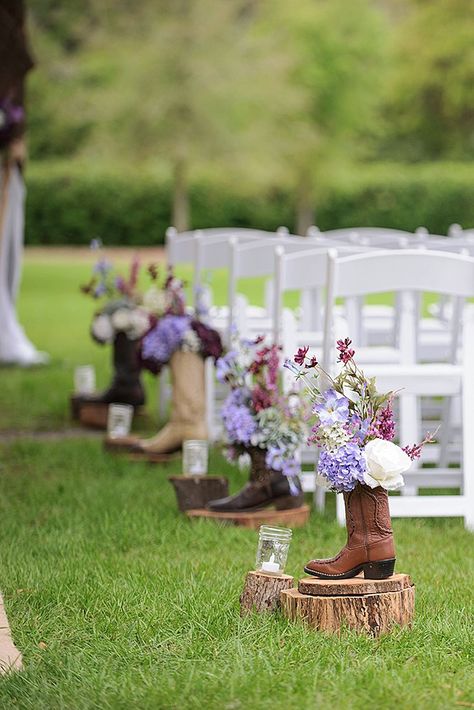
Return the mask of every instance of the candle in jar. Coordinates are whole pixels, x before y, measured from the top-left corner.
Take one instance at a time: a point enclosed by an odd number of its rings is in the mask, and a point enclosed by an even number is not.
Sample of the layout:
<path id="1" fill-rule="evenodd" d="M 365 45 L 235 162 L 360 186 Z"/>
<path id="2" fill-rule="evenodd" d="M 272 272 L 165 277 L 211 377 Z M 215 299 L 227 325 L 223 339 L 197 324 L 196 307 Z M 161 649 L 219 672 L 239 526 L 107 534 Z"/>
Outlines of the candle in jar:
<path id="1" fill-rule="evenodd" d="M 265 572 L 278 573 L 280 572 L 280 568 L 279 563 L 275 562 L 275 558 L 274 554 L 272 554 L 269 561 L 266 561 L 262 562 L 261 567 L 261 571 Z"/>

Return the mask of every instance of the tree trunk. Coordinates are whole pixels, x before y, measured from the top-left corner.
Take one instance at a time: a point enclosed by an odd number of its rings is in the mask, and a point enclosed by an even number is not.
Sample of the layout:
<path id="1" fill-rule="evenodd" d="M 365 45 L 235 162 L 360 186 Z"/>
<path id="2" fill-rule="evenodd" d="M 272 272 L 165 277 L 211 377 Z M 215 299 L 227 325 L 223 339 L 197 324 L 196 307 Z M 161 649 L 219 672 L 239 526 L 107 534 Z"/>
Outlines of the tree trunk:
<path id="1" fill-rule="evenodd" d="M 296 234 L 305 236 L 308 230 L 315 222 L 315 215 L 313 191 L 313 184 L 311 176 L 305 173 L 301 178 L 297 190 L 296 201 Z"/>
<path id="2" fill-rule="evenodd" d="M 411 626 L 414 614 L 415 590 L 408 575 L 399 574 L 385 580 L 369 580 L 359 577 L 339 581 L 335 580 L 305 579 L 301 580 L 298 589 L 283 590 L 280 599 L 283 615 L 293 621 L 300 620 L 316 630 L 332 633 L 338 633 L 345 627 L 376 637 L 391 630 L 395 626 Z"/>
<path id="3" fill-rule="evenodd" d="M 179 232 L 188 231 L 190 222 L 189 217 L 190 208 L 189 207 L 189 195 L 187 177 L 187 170 L 185 161 L 181 159 L 177 159 L 174 164 L 173 169 L 173 211 L 172 215 L 173 225 Z"/>
<path id="4" fill-rule="evenodd" d="M 286 575 L 270 575 L 260 572 L 252 571 L 247 574 L 243 591 L 240 598 L 241 617 L 254 610 L 259 613 L 270 611 L 274 611 L 280 607 L 280 595 L 282 591 L 291 589 L 293 585 L 293 577 Z"/>

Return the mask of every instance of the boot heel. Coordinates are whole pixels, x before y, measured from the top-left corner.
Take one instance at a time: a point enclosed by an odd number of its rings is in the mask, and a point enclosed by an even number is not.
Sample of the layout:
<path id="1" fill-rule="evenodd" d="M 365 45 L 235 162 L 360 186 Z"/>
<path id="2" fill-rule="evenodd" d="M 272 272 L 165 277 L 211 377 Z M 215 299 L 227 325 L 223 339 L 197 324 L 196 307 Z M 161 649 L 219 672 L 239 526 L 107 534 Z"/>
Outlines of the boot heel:
<path id="1" fill-rule="evenodd" d="M 302 506 L 304 502 L 304 496 L 301 494 L 294 496 L 290 495 L 278 498 L 274 502 L 276 510 L 284 510 L 298 508 Z"/>
<path id="2" fill-rule="evenodd" d="M 388 578 L 393 575 L 395 564 L 395 558 L 374 562 L 365 563 L 363 566 L 364 577 L 367 579 L 374 579 L 379 580 Z"/>

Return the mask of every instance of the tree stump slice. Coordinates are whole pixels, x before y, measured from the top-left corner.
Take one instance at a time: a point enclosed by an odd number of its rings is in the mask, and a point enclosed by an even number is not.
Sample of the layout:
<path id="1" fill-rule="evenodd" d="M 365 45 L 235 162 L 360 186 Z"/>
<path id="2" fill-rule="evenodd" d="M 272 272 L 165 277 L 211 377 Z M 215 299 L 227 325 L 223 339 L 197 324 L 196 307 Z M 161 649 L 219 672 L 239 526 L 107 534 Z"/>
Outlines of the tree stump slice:
<path id="1" fill-rule="evenodd" d="M 22 670 L 22 656 L 20 652 L 15 646 L 13 642 L 7 617 L 5 611 L 2 597 L 0 593 L 0 675 L 4 675 L 12 671 L 18 670 Z"/>
<path id="2" fill-rule="evenodd" d="M 297 589 L 285 590 L 281 593 L 281 604 L 284 615 L 294 622 L 299 619 L 316 630 L 332 633 L 338 633 L 345 627 L 374 636 L 389 632 L 395 625 L 404 626 L 411 626 L 414 617 L 415 595 L 415 588 L 408 575 L 398 574 L 386 580 L 366 580 L 360 577 L 339 581 L 335 580 L 301 579 Z M 310 593 L 301 593 L 303 588 Z"/>
<path id="3" fill-rule="evenodd" d="M 205 518 L 226 524 L 231 524 L 253 529 L 257 529 L 263 524 L 279 524 L 294 528 L 302 527 L 307 523 L 310 513 L 310 509 L 308 505 L 304 505 L 300 507 L 286 510 L 277 510 L 269 509 L 243 513 L 221 513 L 210 511 L 205 509 L 187 510 L 186 515 L 191 518 Z"/>
<path id="4" fill-rule="evenodd" d="M 95 402 L 83 402 L 79 409 L 79 420 L 82 426 L 96 429 L 107 430 L 108 404 Z"/>
<path id="5" fill-rule="evenodd" d="M 255 611 L 259 613 L 266 612 L 272 612 L 280 607 L 280 596 L 283 590 L 290 590 L 293 586 L 293 577 L 288 575 L 272 575 L 261 572 L 254 571 L 250 571 L 247 575 L 242 593 L 240 597 L 240 612 L 242 616 Z"/>
<path id="6" fill-rule="evenodd" d="M 413 585 L 408 574 L 394 574 L 390 578 L 383 580 L 372 580 L 366 579 L 362 576 L 357 576 L 352 578 L 340 580 L 330 580 L 320 579 L 313 577 L 306 577 L 301 579 L 298 584 L 298 591 L 303 594 L 315 596 L 349 596 L 365 594 L 371 594 L 401 591 Z"/>
<path id="7" fill-rule="evenodd" d="M 70 396 L 70 408 L 71 416 L 73 420 L 80 420 L 80 411 L 83 401 L 83 396 L 78 394 L 74 394 Z"/>
<path id="8" fill-rule="evenodd" d="M 125 437 L 113 438 L 105 437 L 103 444 L 104 450 L 113 453 L 130 453 L 137 444 L 140 439 L 136 436 L 131 435 Z"/>
<path id="9" fill-rule="evenodd" d="M 166 464 L 176 460 L 180 459 L 181 455 L 180 451 L 173 453 L 154 453 L 142 451 L 134 451 L 128 454 L 128 459 L 131 461 L 142 461 L 146 463 L 153 464 Z"/>
<path id="10" fill-rule="evenodd" d="M 191 509 L 202 508 L 210 501 L 228 496 L 229 488 L 228 480 L 224 477 L 220 476 L 170 476 L 168 479 L 173 486 L 177 497 L 178 507 L 181 513 Z"/>

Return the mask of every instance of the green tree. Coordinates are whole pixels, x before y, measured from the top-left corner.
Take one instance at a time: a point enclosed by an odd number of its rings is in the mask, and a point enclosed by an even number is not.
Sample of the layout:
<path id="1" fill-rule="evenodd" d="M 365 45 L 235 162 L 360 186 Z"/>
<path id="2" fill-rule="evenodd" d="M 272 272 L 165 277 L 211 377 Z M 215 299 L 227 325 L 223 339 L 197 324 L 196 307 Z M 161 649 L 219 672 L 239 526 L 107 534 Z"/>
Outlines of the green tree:
<path id="1" fill-rule="evenodd" d="M 306 102 L 290 124 L 287 145 L 287 164 L 291 174 L 296 196 L 297 232 L 303 235 L 315 219 L 315 203 L 322 198 L 329 176 L 363 155 L 365 136 L 372 130 L 385 73 L 385 61 L 384 41 L 386 34 L 384 15 L 368 0 L 299 0 L 296 10 L 292 4 L 281 3 L 278 19 L 286 28 L 296 62 L 294 81 L 304 92 Z"/>
<path id="2" fill-rule="evenodd" d="M 396 6 L 400 14 L 395 30 L 394 43 L 393 74 L 387 99 L 386 114 L 390 129 L 384 144 L 385 155 L 396 154 L 407 160 L 440 159 L 444 158 L 470 160 L 474 159 L 474 104 L 472 98 L 474 82 L 474 16 L 472 0 L 397 0 Z"/>

